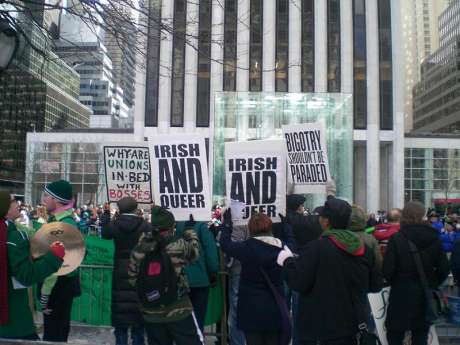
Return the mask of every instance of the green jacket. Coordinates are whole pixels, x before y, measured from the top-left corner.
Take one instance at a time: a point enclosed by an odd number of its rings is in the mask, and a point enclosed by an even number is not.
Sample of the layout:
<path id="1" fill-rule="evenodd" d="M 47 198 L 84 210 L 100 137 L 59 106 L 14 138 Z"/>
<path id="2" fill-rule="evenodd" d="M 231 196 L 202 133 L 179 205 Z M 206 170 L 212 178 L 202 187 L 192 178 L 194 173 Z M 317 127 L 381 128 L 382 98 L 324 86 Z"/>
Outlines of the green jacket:
<path id="1" fill-rule="evenodd" d="M 207 224 L 203 222 L 196 222 L 193 228 L 200 242 L 200 254 L 198 260 L 186 266 L 185 271 L 187 278 L 190 287 L 207 287 L 211 284 L 209 278 L 211 274 L 216 274 L 219 269 L 218 252 L 216 242 L 213 235 L 209 230 Z M 185 222 L 177 222 L 176 227 L 176 235 L 178 238 L 182 237 L 185 230 Z"/>
<path id="2" fill-rule="evenodd" d="M 9 313 L 9 322 L 5 325 L 0 325 L 0 338 L 5 337 L 19 338 L 31 335 L 36 332 L 32 314 L 29 305 L 28 287 L 41 281 L 59 269 L 63 261 L 49 252 L 33 262 L 30 256 L 30 244 L 26 233 L 18 231 L 13 223 L 9 222 L 7 232 L 8 268 L 9 285 L 8 289 Z"/>

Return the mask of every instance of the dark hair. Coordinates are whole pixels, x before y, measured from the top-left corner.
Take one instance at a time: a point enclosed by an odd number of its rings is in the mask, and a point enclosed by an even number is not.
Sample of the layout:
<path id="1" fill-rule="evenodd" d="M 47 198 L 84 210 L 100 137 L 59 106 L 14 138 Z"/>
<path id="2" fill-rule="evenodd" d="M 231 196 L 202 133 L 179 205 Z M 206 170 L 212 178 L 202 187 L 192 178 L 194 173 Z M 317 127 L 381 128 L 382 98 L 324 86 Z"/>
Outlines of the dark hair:
<path id="1" fill-rule="evenodd" d="M 249 219 L 248 228 L 251 236 L 255 236 L 263 234 L 270 234 L 272 230 L 272 222 L 270 218 L 265 214 L 261 213 L 256 213 Z"/>
<path id="2" fill-rule="evenodd" d="M 424 223 L 423 219 L 425 215 L 425 206 L 421 203 L 417 201 L 409 201 L 404 207 L 402 211 L 401 220 L 401 225 L 418 224 L 422 224 Z"/>

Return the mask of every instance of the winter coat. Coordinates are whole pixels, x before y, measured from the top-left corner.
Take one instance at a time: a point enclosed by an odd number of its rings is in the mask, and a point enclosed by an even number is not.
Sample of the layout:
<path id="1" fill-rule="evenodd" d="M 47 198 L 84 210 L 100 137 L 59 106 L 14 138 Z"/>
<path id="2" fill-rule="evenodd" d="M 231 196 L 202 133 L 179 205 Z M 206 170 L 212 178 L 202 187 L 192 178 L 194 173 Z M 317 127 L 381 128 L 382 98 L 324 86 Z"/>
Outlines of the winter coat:
<path id="1" fill-rule="evenodd" d="M 373 253 L 367 248 L 363 248 L 363 252 L 360 256 L 350 254 L 341 249 L 329 238 L 322 236 L 321 238 L 310 242 L 300 250 L 299 258 L 288 258 L 284 264 L 284 271 L 289 287 L 294 290 L 299 292 L 298 316 L 297 321 L 299 325 L 298 336 L 301 341 L 325 341 L 331 339 L 353 337 L 357 332 L 359 322 L 369 319 L 367 293 L 379 291 L 383 285 L 381 273 L 376 267 Z"/>
<path id="2" fill-rule="evenodd" d="M 102 227 L 102 238 L 114 240 L 114 266 L 112 280 L 112 325 L 116 327 L 125 327 L 142 324 L 143 320 L 138 307 L 138 299 L 136 289 L 128 282 L 128 266 L 132 249 L 136 246 L 142 233 L 151 230 L 151 225 L 141 218 L 135 215 L 122 214 L 115 220 Z"/>
<path id="3" fill-rule="evenodd" d="M 391 286 L 386 323 L 387 329 L 397 331 L 423 328 L 428 326 L 425 320 L 426 304 L 425 296 L 416 267 L 415 261 L 407 240 L 408 238 L 418 247 L 427 279 L 431 288 L 437 288 L 447 277 L 449 273 L 449 267 L 446 255 L 443 251 L 441 242 L 438 237 L 436 230 L 427 225 L 406 225 L 401 227 L 401 230 L 390 239 L 383 265 L 383 272 L 384 276 Z"/>
<path id="4" fill-rule="evenodd" d="M 8 267 L 8 297 L 9 311 L 8 316 L 9 320 L 6 325 L 0 325 L 0 338 L 4 337 L 19 338 L 36 334 L 35 326 L 32 314 L 29 305 L 29 296 L 27 288 L 43 280 L 58 270 L 61 266 L 63 261 L 55 256 L 50 251 L 36 260 L 32 261 L 30 255 L 30 244 L 26 233 L 18 231 L 12 222 L 8 222 L 7 235 Z"/>
<path id="5" fill-rule="evenodd" d="M 296 247 L 300 247 L 313 240 L 317 239 L 321 236 L 322 230 L 318 220 L 319 217 L 315 215 L 310 215 L 306 216 L 292 210 L 288 210 L 286 216 L 287 223 L 291 225 L 294 235 L 296 243 Z"/>
<path id="6" fill-rule="evenodd" d="M 444 252 L 449 253 L 451 253 L 453 249 L 454 243 L 460 236 L 460 233 L 456 231 L 449 232 L 447 231 L 442 231 L 439 235 L 442 245 Z"/>
<path id="7" fill-rule="evenodd" d="M 266 273 L 280 295 L 284 296 L 282 272 L 281 267 L 277 265 L 276 260 L 283 244 L 279 239 L 269 236 L 254 237 L 242 242 L 233 242 L 231 238 L 232 227 L 228 225 L 223 225 L 220 241 L 221 249 L 228 255 L 235 258 L 240 261 L 242 266 L 238 293 L 237 320 L 238 327 L 245 332 L 262 332 L 266 331 L 273 332 L 281 331 L 281 314 L 272 292 L 269 287 L 261 271 L 263 269 Z"/>
<path id="8" fill-rule="evenodd" d="M 208 287 L 210 284 L 209 276 L 217 273 L 219 268 L 218 253 L 217 246 L 213 235 L 205 222 L 196 222 L 193 227 L 193 229 L 197 235 L 200 243 L 200 252 L 198 260 L 185 267 L 185 271 L 188 281 L 190 287 Z M 186 229 L 185 222 L 176 222 L 176 236 L 180 238 Z"/>
<path id="9" fill-rule="evenodd" d="M 379 224 L 375 226 L 375 230 L 371 233 L 376 239 L 377 240 L 380 247 L 380 250 L 383 256 L 385 255 L 389 239 L 396 233 L 400 230 L 400 224 L 398 223 L 388 223 L 384 224 Z"/>

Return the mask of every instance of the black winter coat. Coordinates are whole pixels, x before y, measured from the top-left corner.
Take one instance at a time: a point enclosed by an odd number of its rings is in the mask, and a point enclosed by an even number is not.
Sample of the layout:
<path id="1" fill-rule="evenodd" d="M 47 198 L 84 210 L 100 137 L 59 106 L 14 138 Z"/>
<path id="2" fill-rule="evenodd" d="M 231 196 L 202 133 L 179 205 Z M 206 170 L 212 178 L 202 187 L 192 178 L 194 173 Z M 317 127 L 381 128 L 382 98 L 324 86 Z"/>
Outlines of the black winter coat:
<path id="1" fill-rule="evenodd" d="M 400 331 L 429 327 L 425 320 L 426 299 L 420 280 L 413 255 L 410 250 L 407 238 L 411 240 L 417 247 L 420 253 L 426 277 L 431 288 L 437 288 L 447 277 L 449 273 L 449 265 L 446 255 L 442 249 L 442 244 L 438 237 L 436 230 L 427 225 L 406 225 L 401 227 L 401 231 L 390 238 L 383 264 L 383 273 L 385 278 L 389 283 L 391 287 L 386 323 L 387 330 Z"/>
<path id="2" fill-rule="evenodd" d="M 369 316 L 367 293 L 380 291 L 383 284 L 381 272 L 376 268 L 372 251 L 367 248 L 363 256 L 353 256 L 335 246 L 329 238 L 323 237 L 313 241 L 301 248 L 298 259 L 290 258 L 285 261 L 284 270 L 289 287 L 299 292 L 298 322 L 300 326 L 298 332 L 299 339 L 303 341 L 323 341 L 338 338 L 354 337 L 358 330 L 358 324 L 367 320 Z"/>
<path id="3" fill-rule="evenodd" d="M 113 239 L 115 247 L 114 260 L 114 266 L 112 284 L 112 325 L 115 327 L 126 327 L 134 325 L 139 325 L 143 323 L 142 315 L 138 311 L 138 299 L 136 290 L 128 281 L 128 266 L 132 249 L 137 245 L 141 232 L 151 231 L 151 225 L 141 218 L 134 215 L 125 215 L 123 214 L 102 228 L 102 237 L 105 239 Z"/>
<path id="4" fill-rule="evenodd" d="M 319 217 L 315 215 L 310 215 L 306 216 L 298 213 L 296 211 L 288 210 L 286 216 L 287 223 L 291 225 L 293 231 L 297 249 L 305 245 L 309 242 L 317 239 L 322 235 L 322 230 L 318 219 Z"/>

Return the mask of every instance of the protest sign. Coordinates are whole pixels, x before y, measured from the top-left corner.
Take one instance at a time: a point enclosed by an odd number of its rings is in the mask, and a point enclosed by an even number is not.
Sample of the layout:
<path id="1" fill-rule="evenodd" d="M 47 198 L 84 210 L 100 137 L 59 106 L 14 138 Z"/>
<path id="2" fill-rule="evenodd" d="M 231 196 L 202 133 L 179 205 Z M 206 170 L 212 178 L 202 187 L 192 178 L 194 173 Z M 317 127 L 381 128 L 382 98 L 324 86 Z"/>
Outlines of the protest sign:
<path id="1" fill-rule="evenodd" d="M 209 186 L 209 181 L 206 154 L 205 140 L 203 137 L 182 135 L 176 135 L 172 136 L 157 136 L 149 138 L 152 160 L 155 204 L 161 206 L 168 208 L 174 215 L 176 220 L 182 221 L 188 219 L 191 213 L 196 221 L 208 221 L 210 217 L 212 207 Z"/>
<path id="2" fill-rule="evenodd" d="M 294 193 L 303 194 L 310 194 L 325 193 L 325 186 L 330 177 L 324 125 L 321 121 L 314 123 L 308 123 L 282 126 L 285 142 L 287 154 L 288 173 L 288 181 L 294 185 Z"/>
<path id="3" fill-rule="evenodd" d="M 230 204 L 236 200 L 245 204 L 242 217 L 239 217 L 234 220 L 235 225 L 241 225 L 246 224 L 251 216 L 257 212 L 262 212 L 266 214 L 271 218 L 273 222 L 280 222 L 279 213 L 284 215 L 286 211 L 286 162 L 284 154 L 282 141 L 276 140 L 260 140 L 256 141 L 225 143 L 226 191 L 227 203 Z"/>
<path id="4" fill-rule="evenodd" d="M 139 203 L 149 204 L 153 202 L 152 197 L 151 169 L 149 149 L 147 145 L 139 144 L 128 144 L 124 143 L 120 145 L 114 144 L 103 145 L 108 202 L 116 202 L 125 197 L 132 197 Z"/>
<path id="5" fill-rule="evenodd" d="M 370 303 L 372 314 L 376 325 L 377 333 L 382 345 L 388 345 L 387 337 L 386 333 L 385 320 L 386 320 L 389 301 L 390 291 L 390 287 L 385 287 L 378 293 L 368 294 L 368 298 Z M 439 340 L 434 326 L 431 326 L 430 331 L 428 337 L 427 345 L 439 345 Z M 406 335 L 404 342 L 404 345 L 411 344 L 410 339 L 410 331 Z"/>

